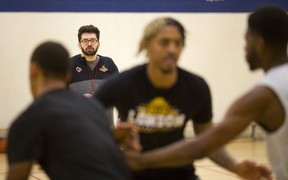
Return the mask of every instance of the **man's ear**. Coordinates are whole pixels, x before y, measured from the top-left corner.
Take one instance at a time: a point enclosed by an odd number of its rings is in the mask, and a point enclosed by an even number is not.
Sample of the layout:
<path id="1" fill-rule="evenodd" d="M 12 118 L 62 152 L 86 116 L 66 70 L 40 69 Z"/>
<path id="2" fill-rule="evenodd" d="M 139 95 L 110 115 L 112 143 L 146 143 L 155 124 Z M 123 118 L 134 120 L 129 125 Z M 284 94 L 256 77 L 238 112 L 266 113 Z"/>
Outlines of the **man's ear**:
<path id="1" fill-rule="evenodd" d="M 30 66 L 30 78 L 35 77 L 37 76 L 38 72 L 38 68 L 36 64 L 35 63 L 31 63 Z"/>
<path id="2" fill-rule="evenodd" d="M 264 41 L 263 37 L 259 36 L 256 36 L 255 39 L 255 43 L 257 51 L 261 53 L 264 51 L 266 51 L 265 46 L 265 39 Z"/>

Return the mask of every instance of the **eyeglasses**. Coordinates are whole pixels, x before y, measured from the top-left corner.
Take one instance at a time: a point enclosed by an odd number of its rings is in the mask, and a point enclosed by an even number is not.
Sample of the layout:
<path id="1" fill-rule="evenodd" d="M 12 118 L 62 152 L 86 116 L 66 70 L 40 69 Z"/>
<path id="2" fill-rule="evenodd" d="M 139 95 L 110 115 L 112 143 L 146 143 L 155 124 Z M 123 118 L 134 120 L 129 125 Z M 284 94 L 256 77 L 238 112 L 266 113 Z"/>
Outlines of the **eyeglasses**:
<path id="1" fill-rule="evenodd" d="M 91 40 L 85 39 L 81 40 L 80 42 L 86 45 L 90 44 L 89 43 L 89 42 L 93 45 L 99 42 L 98 41 L 98 40 L 94 38 L 95 39 L 89 39 Z"/>

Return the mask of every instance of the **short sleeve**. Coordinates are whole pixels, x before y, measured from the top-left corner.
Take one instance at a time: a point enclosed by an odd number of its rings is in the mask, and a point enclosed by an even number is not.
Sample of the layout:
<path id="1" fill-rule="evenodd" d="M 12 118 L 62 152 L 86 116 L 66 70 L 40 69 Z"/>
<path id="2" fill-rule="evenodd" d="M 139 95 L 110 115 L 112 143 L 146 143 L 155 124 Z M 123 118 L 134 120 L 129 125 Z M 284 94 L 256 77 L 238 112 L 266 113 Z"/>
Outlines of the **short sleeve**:
<path id="1" fill-rule="evenodd" d="M 201 124 L 202 123 L 206 123 L 210 121 L 211 121 L 213 115 L 212 110 L 212 99 L 210 90 L 208 84 L 202 79 L 201 85 L 199 91 L 201 95 L 197 97 L 200 98 L 199 101 L 200 102 L 199 107 L 197 113 L 196 113 L 194 118 L 194 122 L 197 123 Z"/>
<path id="2" fill-rule="evenodd" d="M 39 159 L 41 156 L 43 149 L 43 136 L 41 132 L 40 122 L 36 122 L 38 120 L 32 117 L 27 117 L 27 114 L 19 117 L 12 125 L 9 130 L 8 139 L 7 154 L 8 152 L 8 161 L 10 164 L 20 162 L 20 161 L 31 160 Z"/>

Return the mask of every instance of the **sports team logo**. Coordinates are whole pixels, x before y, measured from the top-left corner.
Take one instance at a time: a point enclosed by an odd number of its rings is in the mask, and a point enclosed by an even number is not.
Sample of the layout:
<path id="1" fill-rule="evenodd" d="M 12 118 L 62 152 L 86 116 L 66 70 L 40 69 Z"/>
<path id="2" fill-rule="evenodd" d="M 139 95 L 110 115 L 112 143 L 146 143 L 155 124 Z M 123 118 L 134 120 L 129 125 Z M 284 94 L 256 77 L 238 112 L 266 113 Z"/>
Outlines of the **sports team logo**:
<path id="1" fill-rule="evenodd" d="M 76 67 L 76 70 L 79 74 L 82 70 L 82 68 L 78 67 Z"/>
<path id="2" fill-rule="evenodd" d="M 102 72 L 107 72 L 108 70 L 107 66 L 106 68 L 105 65 L 103 65 L 99 70 Z"/>
<path id="3" fill-rule="evenodd" d="M 129 109 L 128 118 L 126 119 L 134 121 L 137 126 L 139 127 L 139 131 L 142 133 L 148 133 L 167 132 L 174 131 L 172 130 L 178 129 L 184 126 L 185 120 L 185 116 L 178 108 L 171 105 L 165 98 L 161 97 L 156 97 L 151 100 L 151 101 L 139 105 L 136 110 Z"/>

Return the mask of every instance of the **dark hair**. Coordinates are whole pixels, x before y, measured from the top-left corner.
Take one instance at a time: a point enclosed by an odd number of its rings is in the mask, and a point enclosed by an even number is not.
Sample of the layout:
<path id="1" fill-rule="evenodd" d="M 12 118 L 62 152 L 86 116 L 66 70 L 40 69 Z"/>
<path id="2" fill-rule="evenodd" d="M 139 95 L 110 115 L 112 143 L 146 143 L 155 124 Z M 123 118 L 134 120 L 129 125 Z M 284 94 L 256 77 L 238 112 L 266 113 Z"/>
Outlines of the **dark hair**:
<path id="1" fill-rule="evenodd" d="M 185 43 L 185 29 L 183 25 L 178 21 L 175 19 L 168 17 L 163 17 L 155 19 L 148 24 L 145 29 L 138 49 L 138 53 L 141 53 L 145 48 L 148 42 L 153 38 L 161 31 L 164 26 L 175 26 L 179 31 L 181 35 L 183 42 L 183 46 Z"/>
<path id="2" fill-rule="evenodd" d="M 31 63 L 35 63 L 36 64 L 40 67 L 43 72 L 44 76 L 50 78 L 57 78 L 61 79 L 65 78 L 67 74 L 70 70 L 70 67 L 69 54 L 65 47 L 58 43 L 54 42 L 45 42 L 36 47 L 36 48 L 33 53 L 31 59 Z"/>
<path id="3" fill-rule="evenodd" d="M 259 35 L 264 39 L 266 43 L 272 47 L 279 48 L 285 48 L 287 47 L 288 37 L 288 17 L 286 13 L 283 9 L 273 6 L 269 6 L 271 7 L 263 7 L 258 9 L 253 13 L 249 16 L 248 23 L 248 27 L 250 31 Z"/>
<path id="4" fill-rule="evenodd" d="M 81 41 L 81 37 L 83 33 L 95 33 L 98 41 L 100 40 L 100 30 L 96 27 L 92 25 L 85 25 L 81 27 L 80 27 L 78 31 L 78 39 L 79 43 Z"/>

